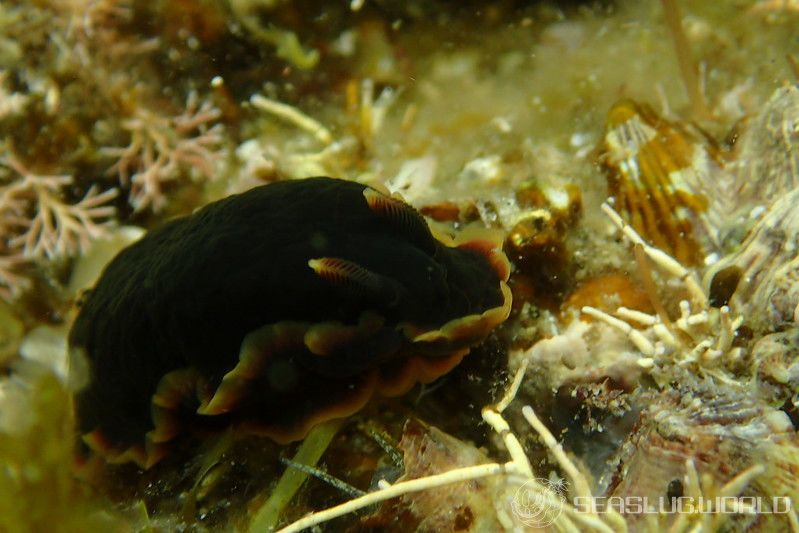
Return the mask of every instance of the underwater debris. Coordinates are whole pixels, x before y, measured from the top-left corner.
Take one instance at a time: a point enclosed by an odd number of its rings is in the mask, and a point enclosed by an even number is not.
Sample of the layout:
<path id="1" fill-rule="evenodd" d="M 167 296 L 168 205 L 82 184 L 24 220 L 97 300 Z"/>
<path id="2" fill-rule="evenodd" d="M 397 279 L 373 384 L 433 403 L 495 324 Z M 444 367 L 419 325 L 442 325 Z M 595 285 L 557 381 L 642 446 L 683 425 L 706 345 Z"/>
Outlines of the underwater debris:
<path id="1" fill-rule="evenodd" d="M 571 398 L 576 405 L 576 411 L 575 420 L 581 421 L 583 433 L 599 433 L 605 430 L 603 419 L 611 417 L 621 418 L 631 410 L 627 393 L 622 387 L 618 386 L 608 377 L 600 381 L 570 384 L 558 390 L 558 396 L 565 395 Z M 557 403 L 562 403 L 559 398 Z"/>
<path id="2" fill-rule="evenodd" d="M 693 57 L 687 35 L 683 27 L 679 3 L 675 0 L 662 0 L 661 4 L 666 24 L 673 41 L 681 76 L 686 90 L 694 118 L 709 118 L 711 114 L 708 108 L 699 69 Z"/>
<path id="3" fill-rule="evenodd" d="M 728 193 L 724 191 L 722 170 L 710 152 L 689 135 L 684 128 L 657 115 L 649 106 L 623 99 L 610 110 L 607 121 L 607 130 L 599 150 L 598 160 L 605 172 L 614 207 L 636 231 L 655 246 L 672 255 L 680 262 L 689 266 L 701 265 L 707 255 L 718 249 L 717 219 L 725 214 Z"/>
<path id="4" fill-rule="evenodd" d="M 343 424 L 343 419 L 327 421 L 313 427 L 299 446 L 295 455 L 289 462 L 289 466 L 277 482 L 266 501 L 253 512 L 248 531 L 252 533 L 258 533 L 262 531 L 274 531 L 280 519 L 281 515 L 307 478 L 310 470 L 315 470 L 314 465 L 316 465 Z M 347 485 L 343 481 L 333 478 L 336 483 Z M 348 484 L 347 488 L 354 489 Z"/>
<path id="5" fill-rule="evenodd" d="M 466 232 L 459 236 L 433 235 L 421 215 L 405 203 L 364 185 L 328 178 L 276 182 L 211 204 L 189 217 L 174 220 L 123 251 L 114 259 L 84 304 L 69 336 L 74 357 L 88 356 L 92 369 L 91 385 L 78 397 L 78 412 L 87 444 L 115 461 L 134 461 L 146 467 L 161 459 L 167 444 L 183 430 L 233 426 L 238 432 L 264 435 L 283 443 L 302 438 L 315 424 L 359 411 L 375 392 L 389 396 L 402 395 L 417 382 L 429 382 L 453 368 L 466 354 L 509 314 L 511 299 L 506 283 L 510 267 L 498 244 Z"/>
<path id="6" fill-rule="evenodd" d="M 647 374 L 650 369 L 640 364 L 641 354 L 631 344 L 625 333 L 598 320 L 590 322 L 570 314 L 571 319 L 558 334 L 540 340 L 531 347 L 511 352 L 509 364 L 514 370 L 524 365 L 530 368 L 528 373 L 536 378 L 524 382 L 525 397 L 531 396 L 536 398 L 547 397 L 554 391 L 567 391 L 570 395 L 580 387 L 590 387 L 609 380 L 626 390 L 635 388 Z M 569 404 L 575 401 L 570 397 Z"/>
<path id="7" fill-rule="evenodd" d="M 328 129 L 318 122 L 295 108 L 286 104 L 256 94 L 250 98 L 250 102 L 255 108 L 280 118 L 311 134 L 324 145 L 329 145 L 333 139 L 332 135 Z"/>
<path id="8" fill-rule="evenodd" d="M 221 117 L 221 112 L 208 101 L 200 102 L 198 94 L 193 91 L 188 94 L 185 110 L 179 115 L 168 117 L 141 105 L 134 108 L 133 116 L 122 121 L 122 127 L 130 133 L 130 144 L 125 147 L 107 147 L 100 149 L 101 153 L 118 158 L 108 172 L 118 175 L 121 185 L 130 187 L 129 202 L 135 211 L 150 209 L 156 212 L 163 210 L 168 202 L 163 190 L 164 183 L 176 180 L 182 171 L 192 171 L 207 179 L 215 177 L 215 163 L 219 156 L 217 150 L 222 142 L 222 125 L 214 122 Z"/>
<path id="9" fill-rule="evenodd" d="M 416 531 L 461 531 L 465 532 L 496 531 L 502 529 L 502 523 L 497 519 L 494 502 L 500 499 L 505 487 L 501 480 L 491 477 L 442 486 L 437 491 L 407 493 L 397 500 L 380 506 L 377 511 L 361 519 L 355 530 L 376 530 L 391 532 Z M 405 469 L 402 479 L 417 479 L 454 469 L 488 463 L 490 459 L 478 449 L 416 419 L 411 419 L 405 425 L 399 446 L 403 453 Z"/>

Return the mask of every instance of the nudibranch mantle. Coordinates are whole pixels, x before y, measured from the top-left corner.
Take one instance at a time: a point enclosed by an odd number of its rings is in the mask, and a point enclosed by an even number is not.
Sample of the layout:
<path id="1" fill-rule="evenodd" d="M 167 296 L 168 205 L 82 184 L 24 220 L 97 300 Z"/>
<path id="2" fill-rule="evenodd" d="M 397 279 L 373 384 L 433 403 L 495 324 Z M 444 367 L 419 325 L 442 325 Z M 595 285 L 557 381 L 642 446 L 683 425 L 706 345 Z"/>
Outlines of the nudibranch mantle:
<path id="1" fill-rule="evenodd" d="M 399 199 L 358 183 L 326 177 L 272 183 L 215 202 L 184 218 L 172 220 L 121 252 L 108 266 L 81 309 L 69 336 L 72 354 L 88 358 L 91 382 L 77 397 L 77 413 L 84 442 L 113 462 L 133 461 L 146 468 L 161 459 L 170 441 L 187 428 L 215 430 L 233 426 L 236 431 L 265 435 L 282 444 L 303 438 L 312 426 L 326 420 L 348 416 L 361 409 L 374 394 L 390 396 L 405 394 L 416 382 L 428 383 L 455 367 L 474 344 L 481 341 L 509 315 L 511 296 L 506 283 L 510 266 L 498 242 L 465 233 L 455 236 L 433 234 L 420 213 Z"/>

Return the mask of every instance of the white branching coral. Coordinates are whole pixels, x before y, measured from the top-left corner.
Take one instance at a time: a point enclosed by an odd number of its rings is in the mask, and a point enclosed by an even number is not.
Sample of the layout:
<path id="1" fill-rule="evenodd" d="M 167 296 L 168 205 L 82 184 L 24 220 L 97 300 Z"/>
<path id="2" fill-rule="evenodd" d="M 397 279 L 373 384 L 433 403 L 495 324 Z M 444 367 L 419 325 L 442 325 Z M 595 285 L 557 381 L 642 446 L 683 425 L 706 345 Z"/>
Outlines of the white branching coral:
<path id="1" fill-rule="evenodd" d="M 81 200 L 73 204 L 65 202 L 63 195 L 64 188 L 74 183 L 71 175 L 49 175 L 37 174 L 24 165 L 15 154 L 8 152 L 0 158 L 0 171 L 7 184 L 0 188 L 0 229 L 4 237 L 0 250 L 0 295 L 7 299 L 16 295 L 28 284 L 26 278 L 16 273 L 16 269 L 25 262 L 71 256 L 86 250 L 92 240 L 105 234 L 110 219 L 114 214 L 114 207 L 107 205 L 117 194 L 116 188 L 100 192 L 93 185 Z"/>
<path id="2" fill-rule="evenodd" d="M 220 118 L 221 112 L 208 101 L 200 103 L 197 93 L 193 92 L 188 95 L 186 108 L 181 114 L 171 117 L 165 117 L 143 106 L 137 106 L 132 117 L 122 121 L 122 127 L 131 134 L 129 146 L 123 147 L 111 147 L 102 149 L 102 153 L 119 158 L 109 171 L 118 174 L 121 184 L 130 187 L 129 202 L 136 211 L 150 209 L 156 212 L 162 210 L 168 202 L 162 187 L 163 183 L 176 180 L 183 172 L 193 172 L 206 179 L 214 178 L 215 164 L 219 156 L 218 149 L 222 142 L 222 125 L 213 123 Z"/>

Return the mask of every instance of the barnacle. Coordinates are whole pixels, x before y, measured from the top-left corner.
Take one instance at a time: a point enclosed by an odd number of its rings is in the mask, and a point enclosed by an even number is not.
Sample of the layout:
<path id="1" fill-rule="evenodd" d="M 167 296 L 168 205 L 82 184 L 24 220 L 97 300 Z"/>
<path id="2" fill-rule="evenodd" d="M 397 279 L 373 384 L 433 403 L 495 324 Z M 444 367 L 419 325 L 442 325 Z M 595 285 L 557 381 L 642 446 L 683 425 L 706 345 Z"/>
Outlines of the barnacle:
<path id="1" fill-rule="evenodd" d="M 740 202 L 745 207 L 755 204 L 748 217 L 756 220 L 738 249 L 722 258 L 709 269 L 704 278 L 705 285 L 711 288 L 727 286 L 724 291 L 730 306 L 751 316 L 749 322 L 753 328 L 763 330 L 783 328 L 799 319 L 799 256 L 797 252 L 799 221 L 796 205 L 799 200 L 799 90 L 792 85 L 776 90 L 741 141 L 741 160 L 737 162 Z"/>
<path id="2" fill-rule="evenodd" d="M 658 519 L 660 531 L 670 525 L 675 530 L 685 530 L 676 524 L 692 520 L 702 521 L 703 530 L 715 531 L 720 529 L 724 521 L 733 522 L 733 528 L 769 531 L 785 530 L 790 518 L 775 510 L 797 497 L 799 489 L 796 478 L 791 472 L 796 459 L 797 434 L 785 413 L 738 388 L 700 382 L 680 389 L 656 393 L 644 392 L 639 400 L 648 405 L 639 416 L 635 427 L 614 458 L 617 468 L 609 480 L 607 496 L 623 498 L 632 496 L 646 499 L 667 509 L 673 505 L 669 488 L 675 484 L 686 489 L 683 502 L 704 510 L 693 517 L 675 512 L 662 514 Z M 730 497 L 740 492 L 747 496 L 760 496 L 766 511 L 728 515 L 720 512 L 717 498 Z M 627 515 L 628 525 L 633 529 L 641 527 L 644 515 L 632 513 Z M 739 481 L 748 480 L 744 492 Z"/>
<path id="3" fill-rule="evenodd" d="M 73 355 L 86 354 L 92 366 L 91 385 L 78 397 L 78 411 L 85 442 L 117 461 L 132 460 L 147 466 L 162 457 L 166 444 L 186 428 L 212 429 L 232 426 L 242 433 L 258 433 L 283 443 L 301 438 L 320 421 L 348 416 L 362 408 L 373 394 L 401 395 L 418 382 L 426 383 L 451 370 L 470 349 L 508 316 L 511 297 L 506 283 L 510 268 L 497 243 L 466 232 L 457 236 L 433 235 L 421 215 L 401 200 L 357 183 L 325 178 L 272 183 L 212 204 L 191 216 L 172 221 L 122 252 L 109 266 L 87 300 L 70 333 Z"/>
<path id="4" fill-rule="evenodd" d="M 710 174 L 718 174 L 720 170 L 711 153 L 699 144 L 678 124 L 670 122 L 657 115 L 650 107 L 630 100 L 623 100 L 615 105 L 609 113 L 606 133 L 600 148 L 599 160 L 607 177 L 609 192 L 615 203 L 615 207 L 639 234 L 684 264 L 691 265 L 702 264 L 704 257 L 719 245 L 711 223 L 720 207 L 710 204 L 710 197 L 717 204 L 723 202 L 716 190 L 707 190 Z"/>
<path id="5" fill-rule="evenodd" d="M 731 287 L 730 305 L 743 312 L 752 313 L 752 326 L 761 329 L 780 327 L 795 321 L 799 311 L 799 257 L 796 250 L 796 232 L 799 227 L 799 215 L 796 209 L 796 203 L 799 199 L 799 188 L 779 197 L 750 231 L 738 250 L 715 263 L 705 276 L 705 285 L 720 285 L 726 276 Z"/>

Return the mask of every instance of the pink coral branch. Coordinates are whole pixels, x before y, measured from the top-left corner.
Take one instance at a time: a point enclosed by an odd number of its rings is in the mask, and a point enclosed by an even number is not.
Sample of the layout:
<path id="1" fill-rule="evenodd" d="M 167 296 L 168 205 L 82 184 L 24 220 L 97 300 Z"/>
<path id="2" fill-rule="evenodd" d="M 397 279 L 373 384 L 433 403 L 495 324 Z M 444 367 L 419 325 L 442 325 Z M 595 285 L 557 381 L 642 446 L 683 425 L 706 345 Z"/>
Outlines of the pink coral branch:
<path id="1" fill-rule="evenodd" d="M 0 165 L 16 175 L 8 185 L 0 188 L 0 229 L 5 237 L 0 252 L 0 297 L 9 298 L 18 294 L 26 285 L 25 278 L 14 272 L 23 263 L 74 255 L 87 249 L 91 240 L 103 236 L 116 210 L 107 203 L 117 196 L 117 189 L 110 189 L 98 194 L 96 187 L 92 187 L 80 201 L 74 204 L 64 203 L 62 189 L 74 182 L 70 175 L 47 175 L 37 174 L 28 169 L 12 152 L 0 159 Z"/>
<path id="2" fill-rule="evenodd" d="M 106 232 L 108 222 L 98 223 L 97 219 L 107 219 L 115 213 L 114 207 L 103 205 L 117 196 L 117 189 L 111 189 L 97 195 L 96 187 L 92 187 L 81 201 L 73 205 L 63 203 L 60 198 L 60 190 L 54 188 L 47 182 L 43 184 L 31 183 L 37 198 L 36 214 L 24 224 L 25 232 L 9 240 L 9 244 L 12 248 L 21 246 L 24 256 L 33 258 L 70 256 L 87 251 L 91 240 L 100 237 Z"/>
<path id="3" fill-rule="evenodd" d="M 112 147 L 103 149 L 103 153 L 119 158 L 109 171 L 118 174 L 121 185 L 130 185 L 129 201 L 136 211 L 141 211 L 149 208 L 156 212 L 161 210 L 167 205 L 167 199 L 163 191 L 163 183 L 177 179 L 183 171 L 196 172 L 206 179 L 213 178 L 215 164 L 219 155 L 217 150 L 222 141 L 221 124 L 211 124 L 221 117 L 221 112 L 208 102 L 200 104 L 196 92 L 189 95 L 184 113 L 173 117 L 164 117 L 144 108 L 136 109 L 134 116 L 122 122 L 122 127 L 130 132 L 131 138 L 130 144 L 125 147 Z"/>

